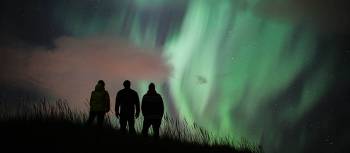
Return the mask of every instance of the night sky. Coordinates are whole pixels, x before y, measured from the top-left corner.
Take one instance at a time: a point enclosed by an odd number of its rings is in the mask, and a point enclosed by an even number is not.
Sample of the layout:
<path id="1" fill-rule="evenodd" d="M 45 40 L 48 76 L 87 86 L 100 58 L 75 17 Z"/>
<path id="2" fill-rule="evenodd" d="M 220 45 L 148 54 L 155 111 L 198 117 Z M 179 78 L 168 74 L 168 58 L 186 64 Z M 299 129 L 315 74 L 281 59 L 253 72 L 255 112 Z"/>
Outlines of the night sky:
<path id="1" fill-rule="evenodd" d="M 261 144 L 266 152 L 294 153 L 326 152 L 343 153 L 347 152 L 350 124 L 350 70 L 350 6 L 346 0 L 183 0 L 61 0 L 57 1 L 37 0 L 1 0 L 0 5 L 0 101 L 11 105 L 26 97 L 31 104 L 44 97 L 53 100 L 61 98 L 66 99 L 72 106 L 84 110 L 89 94 L 98 80 L 103 79 L 113 100 L 117 91 L 122 88 L 122 82 L 126 79 L 132 80 L 132 87 L 142 95 L 146 92 L 148 83 L 155 82 L 158 90 L 165 100 L 166 111 L 174 117 L 183 118 L 195 122 L 220 136 L 228 135 L 236 140 L 242 137 Z"/>

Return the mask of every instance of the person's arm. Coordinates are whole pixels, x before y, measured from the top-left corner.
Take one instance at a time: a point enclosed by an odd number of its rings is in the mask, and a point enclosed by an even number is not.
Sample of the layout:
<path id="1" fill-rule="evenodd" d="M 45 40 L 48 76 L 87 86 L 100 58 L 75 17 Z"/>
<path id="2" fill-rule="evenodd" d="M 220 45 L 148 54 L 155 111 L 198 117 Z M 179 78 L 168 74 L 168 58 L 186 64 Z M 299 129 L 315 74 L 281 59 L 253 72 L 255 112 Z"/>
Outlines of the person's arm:
<path id="1" fill-rule="evenodd" d="M 143 96 L 141 103 L 141 111 L 143 116 L 145 116 L 145 110 L 146 112 L 145 107 L 144 100 L 145 102 L 145 96 Z"/>
<path id="2" fill-rule="evenodd" d="M 89 100 L 90 109 L 92 107 L 92 103 L 93 99 L 94 95 L 93 97 L 94 92 L 91 92 L 90 101 Z"/>
<path id="3" fill-rule="evenodd" d="M 161 113 L 161 117 L 163 117 L 164 113 L 164 105 L 163 100 L 161 96 L 162 95 L 159 95 L 160 101 L 160 107 Z"/>
<path id="4" fill-rule="evenodd" d="M 140 103 L 139 98 L 137 93 L 135 92 L 136 97 L 135 98 L 136 101 L 135 102 L 136 112 L 136 116 L 134 117 L 138 118 L 140 113 Z"/>
<path id="5" fill-rule="evenodd" d="M 106 95 L 105 93 L 106 98 L 105 96 L 106 102 L 106 110 L 105 108 L 106 112 L 105 110 L 106 113 L 110 111 L 110 99 L 109 94 L 106 90 Z"/>
<path id="6" fill-rule="evenodd" d="M 119 111 L 120 101 L 119 96 L 120 98 L 119 93 L 119 91 L 116 96 L 115 105 L 115 113 L 118 118 L 119 118 Z"/>

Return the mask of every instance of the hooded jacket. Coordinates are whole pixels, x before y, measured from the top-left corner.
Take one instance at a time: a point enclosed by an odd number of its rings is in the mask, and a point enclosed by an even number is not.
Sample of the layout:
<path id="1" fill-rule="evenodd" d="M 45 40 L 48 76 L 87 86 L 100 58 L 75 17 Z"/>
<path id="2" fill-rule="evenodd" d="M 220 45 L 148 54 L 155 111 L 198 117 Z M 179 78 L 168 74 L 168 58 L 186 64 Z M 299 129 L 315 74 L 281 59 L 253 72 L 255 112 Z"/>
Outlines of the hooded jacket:
<path id="1" fill-rule="evenodd" d="M 156 119 L 160 119 L 163 117 L 164 111 L 164 106 L 162 98 L 160 94 L 159 94 L 154 90 L 150 90 L 143 96 L 141 108 L 144 118 Z"/>
<path id="2" fill-rule="evenodd" d="M 95 90 L 91 93 L 90 104 L 90 111 L 97 111 L 108 112 L 110 109 L 110 100 L 108 92 L 105 90 L 103 85 L 99 84 L 98 83 L 95 87 Z"/>

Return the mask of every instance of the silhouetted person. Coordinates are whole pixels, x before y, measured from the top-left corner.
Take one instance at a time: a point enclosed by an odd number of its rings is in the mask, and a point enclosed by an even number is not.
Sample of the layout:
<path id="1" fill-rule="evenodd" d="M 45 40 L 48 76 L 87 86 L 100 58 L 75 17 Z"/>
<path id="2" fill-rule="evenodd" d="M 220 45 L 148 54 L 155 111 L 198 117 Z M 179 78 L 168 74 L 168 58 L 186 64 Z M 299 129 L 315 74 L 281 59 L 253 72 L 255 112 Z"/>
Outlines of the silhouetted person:
<path id="1" fill-rule="evenodd" d="M 164 108 L 163 101 L 161 95 L 156 92 L 154 83 L 151 83 L 147 92 L 143 97 L 142 101 L 142 105 L 141 107 L 144 118 L 142 133 L 142 134 L 146 136 L 148 134 L 148 130 L 151 125 L 154 133 L 155 138 L 159 138 L 159 130 L 164 112 Z"/>
<path id="2" fill-rule="evenodd" d="M 122 132 L 125 133 L 126 131 L 126 126 L 128 123 L 129 132 L 133 134 L 135 133 L 134 123 L 134 119 L 139 117 L 140 109 L 140 105 L 139 98 L 137 92 L 131 89 L 130 87 L 131 85 L 129 80 L 125 80 L 123 84 L 125 88 L 121 90 L 117 93 L 116 100 L 115 110 L 117 118 L 119 118 L 120 126 Z M 136 115 L 135 112 L 135 108 L 136 110 Z"/>
<path id="3" fill-rule="evenodd" d="M 103 125 L 104 119 L 105 114 L 110 111 L 110 98 L 108 93 L 105 89 L 105 84 L 103 80 L 99 80 L 96 86 L 94 91 L 92 91 L 90 101 L 90 108 L 89 117 L 87 123 L 89 125 L 91 125 L 95 118 L 97 117 L 97 122 L 100 127 Z"/>

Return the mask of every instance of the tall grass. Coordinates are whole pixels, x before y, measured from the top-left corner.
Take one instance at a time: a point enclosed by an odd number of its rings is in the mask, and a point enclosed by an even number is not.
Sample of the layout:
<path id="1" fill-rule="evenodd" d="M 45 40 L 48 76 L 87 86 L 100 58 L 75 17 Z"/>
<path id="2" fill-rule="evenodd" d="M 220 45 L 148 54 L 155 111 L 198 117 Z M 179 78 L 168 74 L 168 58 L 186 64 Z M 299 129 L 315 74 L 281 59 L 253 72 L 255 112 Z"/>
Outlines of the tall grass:
<path id="1" fill-rule="evenodd" d="M 59 123 L 80 125 L 85 126 L 85 123 L 88 117 L 88 109 L 73 109 L 63 100 L 58 100 L 55 102 L 51 103 L 46 100 L 42 100 L 41 102 L 33 104 L 23 103 L 19 103 L 15 106 L 10 106 L 16 108 L 14 112 L 5 102 L 0 102 L 0 122 L 12 121 L 37 122 L 37 123 L 50 124 Z M 173 140 L 182 143 L 198 144 L 208 146 L 230 146 L 243 151 L 260 153 L 262 149 L 256 144 L 252 143 L 245 139 L 243 139 L 238 143 L 234 143 L 229 136 L 221 137 L 216 136 L 211 132 L 200 126 L 195 123 L 190 123 L 184 119 L 182 121 L 172 118 L 169 114 L 165 114 L 162 122 L 160 134 L 162 139 Z M 106 117 L 104 125 L 105 128 L 113 129 L 117 129 L 119 128 L 117 120 L 110 112 Z M 136 131 L 140 134 L 143 119 L 141 115 L 140 118 L 136 120 L 135 125 Z"/>

